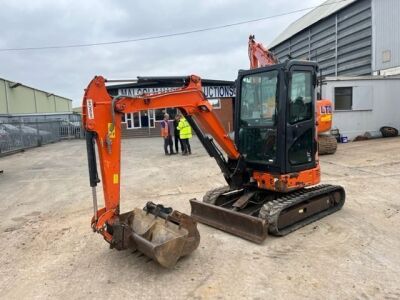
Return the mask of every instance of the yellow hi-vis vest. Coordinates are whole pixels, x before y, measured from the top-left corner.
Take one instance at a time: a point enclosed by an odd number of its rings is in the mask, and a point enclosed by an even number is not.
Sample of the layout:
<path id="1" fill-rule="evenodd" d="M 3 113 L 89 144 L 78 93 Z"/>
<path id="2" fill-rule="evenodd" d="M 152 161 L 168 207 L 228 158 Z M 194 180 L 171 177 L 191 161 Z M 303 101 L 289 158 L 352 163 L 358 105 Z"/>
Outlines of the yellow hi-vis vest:
<path id="1" fill-rule="evenodd" d="M 192 133 L 191 128 L 189 124 L 185 118 L 181 118 L 178 125 L 177 129 L 179 130 L 179 135 L 180 139 L 187 139 L 192 137 Z"/>

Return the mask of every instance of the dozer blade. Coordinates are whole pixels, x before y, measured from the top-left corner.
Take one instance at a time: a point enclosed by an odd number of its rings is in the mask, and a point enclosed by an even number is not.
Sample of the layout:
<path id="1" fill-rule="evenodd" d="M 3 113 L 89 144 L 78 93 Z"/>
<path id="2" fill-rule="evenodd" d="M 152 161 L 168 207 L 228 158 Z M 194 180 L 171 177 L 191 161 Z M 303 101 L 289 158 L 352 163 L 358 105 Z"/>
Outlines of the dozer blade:
<path id="1" fill-rule="evenodd" d="M 155 205 L 152 203 L 148 203 L 144 210 L 137 208 L 130 212 L 120 215 L 118 221 L 112 226 L 113 236 L 112 246 L 120 250 L 128 248 L 139 251 L 157 262 L 161 265 L 168 268 L 173 267 L 180 258 L 189 254 L 197 248 L 200 241 L 200 237 L 196 223 L 191 217 L 160 205 Z"/>
<path id="2" fill-rule="evenodd" d="M 268 233 L 268 225 L 266 220 L 252 216 L 237 212 L 236 211 L 220 207 L 215 205 L 202 202 L 195 199 L 190 199 L 191 211 L 191 216 L 197 221 L 219 229 L 257 243 L 260 243 L 264 241 Z"/>

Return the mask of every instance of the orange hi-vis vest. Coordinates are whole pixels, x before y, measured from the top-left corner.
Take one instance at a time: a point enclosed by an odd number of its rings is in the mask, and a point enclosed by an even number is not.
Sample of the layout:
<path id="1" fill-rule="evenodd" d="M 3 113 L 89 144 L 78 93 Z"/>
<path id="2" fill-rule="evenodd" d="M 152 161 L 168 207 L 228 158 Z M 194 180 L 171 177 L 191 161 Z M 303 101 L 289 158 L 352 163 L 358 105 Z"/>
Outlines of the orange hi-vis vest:
<path id="1" fill-rule="evenodd" d="M 161 135 L 162 137 L 166 137 L 169 136 L 169 126 L 168 121 L 163 120 L 163 122 L 162 120 L 164 126 L 165 127 L 161 126 Z"/>

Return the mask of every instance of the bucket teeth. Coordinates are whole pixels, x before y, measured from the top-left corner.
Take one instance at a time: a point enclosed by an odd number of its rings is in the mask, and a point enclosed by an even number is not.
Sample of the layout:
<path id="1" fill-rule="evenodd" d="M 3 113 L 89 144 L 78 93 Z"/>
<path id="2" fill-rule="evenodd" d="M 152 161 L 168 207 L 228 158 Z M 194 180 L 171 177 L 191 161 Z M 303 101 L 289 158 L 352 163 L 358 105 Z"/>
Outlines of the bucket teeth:
<path id="1" fill-rule="evenodd" d="M 198 247 L 200 240 L 200 236 L 197 227 L 197 223 L 189 216 L 178 211 L 166 210 L 162 211 L 169 213 L 158 214 L 154 214 L 149 210 L 143 210 L 136 208 L 132 211 L 118 216 L 118 220 L 113 223 L 111 232 L 113 237 L 111 247 L 121 250 L 129 248 L 139 252 L 154 260 L 163 266 L 169 268 L 173 267 L 180 258 L 191 253 Z"/>

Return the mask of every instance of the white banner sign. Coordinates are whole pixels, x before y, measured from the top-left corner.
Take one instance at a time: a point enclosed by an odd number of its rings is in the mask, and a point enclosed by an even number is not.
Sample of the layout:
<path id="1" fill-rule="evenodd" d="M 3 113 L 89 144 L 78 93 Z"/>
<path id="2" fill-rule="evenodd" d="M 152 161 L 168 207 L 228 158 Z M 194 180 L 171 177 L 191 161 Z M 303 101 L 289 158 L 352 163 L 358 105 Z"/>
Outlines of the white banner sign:
<path id="1" fill-rule="evenodd" d="M 168 92 L 173 91 L 179 89 L 178 87 L 155 87 L 153 88 L 127 88 L 119 89 L 118 92 L 119 95 L 127 96 L 131 97 L 140 96 L 146 93 L 152 93 L 150 94 Z M 232 86 L 203 86 L 202 88 L 206 98 L 211 99 L 216 98 L 235 97 L 235 88 Z"/>

